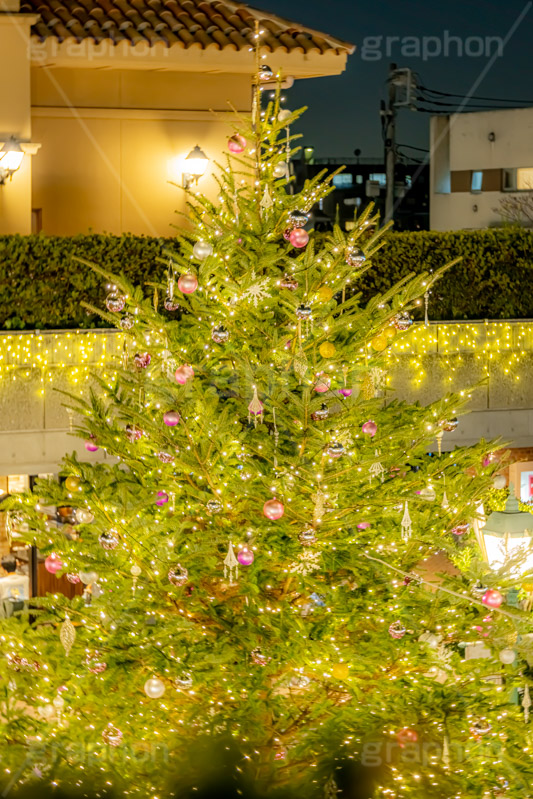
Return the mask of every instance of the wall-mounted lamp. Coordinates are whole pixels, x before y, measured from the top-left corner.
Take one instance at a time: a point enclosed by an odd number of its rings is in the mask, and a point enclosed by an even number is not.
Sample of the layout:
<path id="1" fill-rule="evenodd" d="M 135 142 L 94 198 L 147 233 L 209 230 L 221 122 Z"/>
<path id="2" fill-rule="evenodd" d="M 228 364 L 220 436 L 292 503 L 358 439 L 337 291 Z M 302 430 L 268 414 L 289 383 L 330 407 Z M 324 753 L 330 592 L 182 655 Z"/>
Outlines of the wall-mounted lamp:
<path id="1" fill-rule="evenodd" d="M 197 183 L 199 178 L 203 176 L 206 170 L 209 159 L 200 147 L 197 144 L 192 151 L 188 155 L 184 161 L 185 170 L 183 174 L 183 184 L 184 188 L 189 189 L 193 183 Z"/>
<path id="2" fill-rule="evenodd" d="M 24 156 L 24 152 L 19 143 L 14 137 L 11 137 L 3 146 L 0 150 L 0 185 L 4 185 L 7 179 L 12 177 L 13 173 L 17 171 L 21 165 Z"/>

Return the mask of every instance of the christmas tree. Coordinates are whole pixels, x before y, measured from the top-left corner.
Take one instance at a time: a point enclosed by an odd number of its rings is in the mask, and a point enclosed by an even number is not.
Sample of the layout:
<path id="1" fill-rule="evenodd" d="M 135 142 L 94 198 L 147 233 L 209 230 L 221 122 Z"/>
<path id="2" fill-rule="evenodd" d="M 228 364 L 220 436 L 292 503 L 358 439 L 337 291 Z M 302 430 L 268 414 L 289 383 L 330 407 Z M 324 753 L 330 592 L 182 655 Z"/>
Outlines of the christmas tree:
<path id="1" fill-rule="evenodd" d="M 360 779 L 364 797 L 525 797 L 533 775 L 528 746 L 530 618 L 520 601 L 520 567 L 514 562 L 493 573 L 481 559 L 473 525 L 496 468 L 488 443 L 430 455 L 464 409 L 469 396 L 448 396 L 426 407 L 401 403 L 385 388 L 386 351 L 396 336 L 409 335 L 410 312 L 440 273 L 414 275 L 362 306 L 357 284 L 385 239 L 371 208 L 355 218 L 353 229 L 316 236 L 307 232 L 309 212 L 331 189 L 331 176 L 318 175 L 298 194 L 290 193 L 289 161 L 296 149 L 290 127 L 300 115 L 279 108 L 279 94 L 262 110 L 259 82 L 272 76 L 266 66 L 258 70 L 251 119 L 237 117 L 226 163 L 219 168 L 217 202 L 191 191 L 189 226 L 178 235 L 179 251 L 169 259 L 167 279 L 144 292 L 96 264 L 92 267 L 114 286 L 101 313 L 124 336 L 124 357 L 113 378 L 100 378 L 88 401 L 67 399 L 78 413 L 76 430 L 90 449 L 103 448 L 110 458 L 92 465 L 67 456 L 60 481 L 42 479 L 33 493 L 11 498 L 5 504 L 15 528 L 45 555 L 47 569 L 85 587 L 73 600 L 58 593 L 34 601 L 29 618 L 17 616 L 2 622 L 2 762 L 7 786 L 90 785 L 101 794 L 160 797 L 200 785 L 210 756 L 198 757 L 208 741 L 225 741 L 235 779 L 266 795 L 286 786 L 304 796 L 334 796 Z M 73 507 L 75 533 L 68 538 L 50 522 L 48 507 Z"/>

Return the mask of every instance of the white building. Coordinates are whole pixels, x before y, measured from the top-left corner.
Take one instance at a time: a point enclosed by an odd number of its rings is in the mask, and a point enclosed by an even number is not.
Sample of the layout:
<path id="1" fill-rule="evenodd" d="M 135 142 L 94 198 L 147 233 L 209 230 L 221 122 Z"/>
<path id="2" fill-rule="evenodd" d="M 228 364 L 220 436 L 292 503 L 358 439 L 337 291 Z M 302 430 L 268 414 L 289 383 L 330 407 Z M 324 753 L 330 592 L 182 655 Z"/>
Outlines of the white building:
<path id="1" fill-rule="evenodd" d="M 502 224 L 502 218 L 498 211 L 501 200 L 510 194 L 533 190 L 533 107 L 495 111 L 464 113 L 432 117 L 430 129 L 431 173 L 430 182 L 430 228 L 436 230 L 447 230 L 481 228 Z"/>

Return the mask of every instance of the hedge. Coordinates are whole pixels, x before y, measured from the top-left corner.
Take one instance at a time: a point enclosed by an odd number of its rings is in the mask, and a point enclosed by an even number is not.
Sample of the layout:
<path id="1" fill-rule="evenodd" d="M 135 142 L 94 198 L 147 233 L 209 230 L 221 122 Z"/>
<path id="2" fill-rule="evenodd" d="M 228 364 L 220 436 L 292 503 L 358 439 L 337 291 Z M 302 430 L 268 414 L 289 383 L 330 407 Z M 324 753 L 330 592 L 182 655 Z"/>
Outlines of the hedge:
<path id="1" fill-rule="evenodd" d="M 0 236 L 0 330 L 81 328 L 96 327 L 103 324 L 98 317 L 88 314 L 81 306 L 82 300 L 101 306 L 107 290 L 97 275 L 73 259 L 78 256 L 116 272 L 122 271 L 135 283 L 150 282 L 163 273 L 164 266 L 155 259 L 177 245 L 172 239 L 159 239 L 137 236 L 80 235 L 72 237 Z M 429 308 L 431 320 L 472 319 L 533 318 L 533 231 L 520 228 L 504 228 L 481 231 L 389 233 L 384 247 L 374 258 L 373 268 L 366 273 L 358 285 L 365 299 L 385 290 L 407 273 L 436 268 L 458 256 L 464 259 L 451 269 L 433 290 Z"/>

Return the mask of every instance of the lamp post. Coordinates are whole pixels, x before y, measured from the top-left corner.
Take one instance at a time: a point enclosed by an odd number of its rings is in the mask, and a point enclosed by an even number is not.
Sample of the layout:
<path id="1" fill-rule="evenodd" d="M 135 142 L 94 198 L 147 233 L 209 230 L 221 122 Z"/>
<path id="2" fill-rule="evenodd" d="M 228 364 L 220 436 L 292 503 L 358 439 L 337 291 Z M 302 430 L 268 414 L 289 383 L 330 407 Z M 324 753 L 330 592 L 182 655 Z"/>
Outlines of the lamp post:
<path id="1" fill-rule="evenodd" d="M 183 174 L 183 186 L 188 190 L 193 182 L 197 183 L 199 178 L 203 176 L 206 170 L 209 159 L 200 147 L 197 144 L 185 159 L 185 170 Z"/>
<path id="2" fill-rule="evenodd" d="M 4 185 L 7 179 L 11 177 L 20 167 L 24 157 L 24 153 L 20 145 L 16 139 L 12 137 L 5 143 L 0 151 L 0 185 Z"/>
<path id="3" fill-rule="evenodd" d="M 487 519 L 482 531 L 488 562 L 491 568 L 496 570 L 502 567 L 510 559 L 521 554 L 523 558 L 522 562 L 514 569 L 519 573 L 533 571 L 533 519 L 531 513 L 520 511 L 518 501 L 514 493 L 514 487 L 510 483 L 508 496 L 504 511 L 494 511 Z"/>

